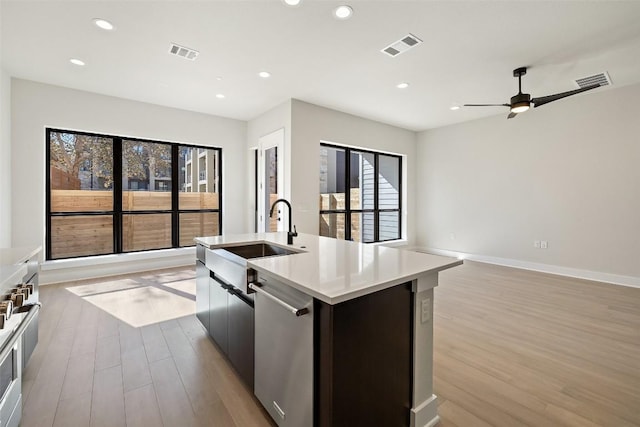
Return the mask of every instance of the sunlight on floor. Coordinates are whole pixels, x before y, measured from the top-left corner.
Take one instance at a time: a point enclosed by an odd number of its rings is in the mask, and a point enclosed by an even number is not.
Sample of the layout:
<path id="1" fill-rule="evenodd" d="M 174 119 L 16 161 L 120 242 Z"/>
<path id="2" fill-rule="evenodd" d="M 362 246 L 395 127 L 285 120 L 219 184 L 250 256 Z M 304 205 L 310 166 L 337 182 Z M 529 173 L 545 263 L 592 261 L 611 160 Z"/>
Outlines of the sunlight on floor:
<path id="1" fill-rule="evenodd" d="M 184 280 L 168 283 L 163 283 L 163 286 L 174 289 L 177 291 L 187 294 L 192 295 L 195 297 L 196 293 L 196 286 L 195 282 L 192 278 L 191 280 Z"/>
<path id="2" fill-rule="evenodd" d="M 135 288 L 142 286 L 140 283 L 130 279 L 124 279 L 112 281 L 103 282 L 74 286 L 66 288 L 69 291 L 80 297 L 123 290 Z"/>
<path id="3" fill-rule="evenodd" d="M 86 296 L 82 298 L 133 327 L 140 327 L 169 320 L 194 314 L 195 310 L 195 301 L 149 286 L 144 286 L 135 288 Z M 73 291 L 74 287 L 67 290 Z"/>

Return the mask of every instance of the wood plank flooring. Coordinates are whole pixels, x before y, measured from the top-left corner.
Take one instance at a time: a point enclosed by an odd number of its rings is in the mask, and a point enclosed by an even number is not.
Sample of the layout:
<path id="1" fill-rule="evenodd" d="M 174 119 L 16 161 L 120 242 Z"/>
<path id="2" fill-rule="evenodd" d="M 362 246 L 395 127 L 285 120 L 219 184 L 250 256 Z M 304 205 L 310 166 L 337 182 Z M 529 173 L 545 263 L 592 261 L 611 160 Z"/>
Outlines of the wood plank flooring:
<path id="1" fill-rule="evenodd" d="M 440 427 L 527 426 L 640 426 L 640 290 L 466 261 L 463 266 L 442 273 L 435 295 L 434 322 L 434 387 L 439 399 Z M 40 341 L 23 376 L 23 427 L 72 426 L 229 426 L 234 427 L 274 426 L 267 414 L 241 382 L 192 313 L 166 319 L 165 307 L 189 307 L 184 302 L 174 303 L 176 297 L 193 302 L 195 291 L 194 269 L 185 268 L 41 287 Z M 135 303 L 145 303 L 145 314 L 126 312 L 141 307 Z"/>
<path id="2" fill-rule="evenodd" d="M 439 398 L 440 427 L 461 426 L 640 426 L 640 289 L 612 285 L 466 261 L 462 267 L 442 272 L 434 299 L 434 389 Z"/>
<path id="3" fill-rule="evenodd" d="M 252 394 L 240 381 L 230 365 L 210 339 L 195 316 L 195 272 L 193 268 L 184 268 L 40 287 L 40 296 L 43 306 L 40 317 L 39 343 L 23 376 L 23 399 L 24 403 L 22 427 L 71 426 L 214 426 L 229 427 L 274 425 Z M 166 305 L 179 306 L 185 304 L 193 306 L 189 314 L 166 320 Z M 127 312 L 145 309 L 145 314 Z M 175 297 L 186 301 L 175 305 Z M 138 301 L 143 298 L 157 301 Z M 150 322 L 154 317 L 162 320 Z"/>

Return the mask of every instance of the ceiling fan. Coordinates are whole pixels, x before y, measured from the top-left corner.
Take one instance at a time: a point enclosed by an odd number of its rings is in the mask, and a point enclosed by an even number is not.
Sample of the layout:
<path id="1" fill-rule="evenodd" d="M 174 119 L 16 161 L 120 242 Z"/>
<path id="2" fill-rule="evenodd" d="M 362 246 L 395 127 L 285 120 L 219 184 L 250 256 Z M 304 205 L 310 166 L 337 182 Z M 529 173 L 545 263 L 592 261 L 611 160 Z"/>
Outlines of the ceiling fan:
<path id="1" fill-rule="evenodd" d="M 518 114 L 528 110 L 532 103 L 534 108 L 570 96 L 600 87 L 599 84 L 592 85 L 569 91 L 541 97 L 535 98 L 531 98 L 531 94 L 522 93 L 521 84 L 521 77 L 527 73 L 527 67 L 521 67 L 513 70 L 513 76 L 518 78 L 519 92 L 510 99 L 510 103 L 500 104 L 464 104 L 465 107 L 505 106 L 510 108 L 510 112 L 507 118 L 510 119 L 514 117 Z"/>

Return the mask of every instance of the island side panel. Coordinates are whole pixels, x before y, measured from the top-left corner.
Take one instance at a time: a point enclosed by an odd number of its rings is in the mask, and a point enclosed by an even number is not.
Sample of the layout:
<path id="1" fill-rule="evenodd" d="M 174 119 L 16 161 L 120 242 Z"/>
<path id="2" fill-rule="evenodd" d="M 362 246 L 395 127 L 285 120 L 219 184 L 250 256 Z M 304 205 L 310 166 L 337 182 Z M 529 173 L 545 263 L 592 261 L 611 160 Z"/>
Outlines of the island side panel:
<path id="1" fill-rule="evenodd" d="M 414 365 L 413 384 L 413 406 L 411 412 L 411 427 L 433 427 L 440 421 L 437 412 L 437 398 L 433 391 L 433 318 L 434 288 L 438 283 L 438 272 L 421 276 L 413 281 L 414 302 L 413 337 L 413 361 Z"/>
<path id="2" fill-rule="evenodd" d="M 319 427 L 364 425 L 409 426 L 411 421 L 413 381 L 413 325 L 414 321 L 412 283 L 407 283 L 335 305 L 330 305 L 315 299 L 315 398 L 314 425 Z"/>

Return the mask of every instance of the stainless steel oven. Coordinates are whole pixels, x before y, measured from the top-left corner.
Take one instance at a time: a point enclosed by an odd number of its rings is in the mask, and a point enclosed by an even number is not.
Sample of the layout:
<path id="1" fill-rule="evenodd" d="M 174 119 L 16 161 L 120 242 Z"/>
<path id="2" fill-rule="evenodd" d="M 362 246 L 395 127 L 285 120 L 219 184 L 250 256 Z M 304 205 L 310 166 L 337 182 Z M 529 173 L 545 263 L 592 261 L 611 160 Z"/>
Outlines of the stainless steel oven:
<path id="1" fill-rule="evenodd" d="M 0 361 L 0 397 L 1 395 L 0 401 L 3 401 L 12 384 L 18 379 L 18 370 L 17 361 L 18 347 L 16 346 L 9 351 L 4 360 Z"/>
<path id="2" fill-rule="evenodd" d="M 5 427 L 15 427 L 19 425 L 21 417 L 21 374 L 21 341 L 19 340 L 10 347 L 2 352 L 3 357 L 0 361 L 0 397 L 0 426 Z"/>
<path id="3" fill-rule="evenodd" d="M 40 307 L 38 303 L 15 309 L 4 330 L 0 332 L 0 413 L 0 427 L 17 427 L 21 419 L 22 407 L 21 382 L 22 378 L 21 374 L 23 365 L 23 338 L 26 331 L 37 317 Z"/>

